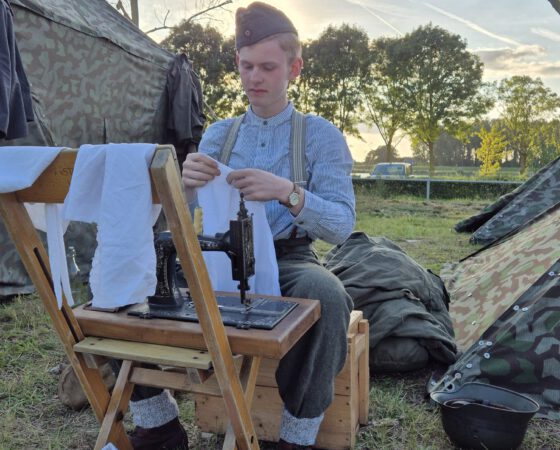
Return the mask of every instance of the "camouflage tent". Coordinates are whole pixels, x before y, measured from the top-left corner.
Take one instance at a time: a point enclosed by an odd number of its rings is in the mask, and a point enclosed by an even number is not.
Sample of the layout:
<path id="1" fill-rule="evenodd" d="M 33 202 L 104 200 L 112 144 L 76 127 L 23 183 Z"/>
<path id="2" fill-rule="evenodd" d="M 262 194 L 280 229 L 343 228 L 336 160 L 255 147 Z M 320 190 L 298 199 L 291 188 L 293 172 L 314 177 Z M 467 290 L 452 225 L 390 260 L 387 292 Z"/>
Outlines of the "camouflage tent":
<path id="1" fill-rule="evenodd" d="M 541 404 L 540 416 L 560 420 L 560 205 L 556 205 L 518 231 L 513 232 L 492 245 L 480 250 L 442 273 L 451 298 L 450 311 L 456 334 L 457 346 L 464 352 L 460 359 L 448 369 L 443 381 L 452 381 L 455 386 L 474 380 L 508 388 L 528 395 Z"/>
<path id="2" fill-rule="evenodd" d="M 167 80 L 177 57 L 162 48 L 121 15 L 104 0 L 11 0 L 14 28 L 25 71 L 31 84 L 35 122 L 30 123 L 28 137 L 9 141 L 0 141 L 0 145 L 40 145 L 77 147 L 84 143 L 97 144 L 111 142 L 144 142 L 175 143 L 168 132 L 174 92 L 169 92 Z M 0 296 L 30 292 L 32 287 L 13 246 L 0 220 Z M 67 233 L 68 241 L 76 247 L 79 267 L 87 271 L 93 251 L 94 233 L 88 224 L 73 224 Z"/>
<path id="3" fill-rule="evenodd" d="M 557 158 L 539 171 L 523 184 L 510 193 L 505 195 L 476 215 L 460 222 L 455 227 L 457 232 L 474 232 L 469 241 L 478 244 L 488 244 L 499 239 L 512 231 L 517 229 L 537 216 L 560 202 L 560 158 Z"/>

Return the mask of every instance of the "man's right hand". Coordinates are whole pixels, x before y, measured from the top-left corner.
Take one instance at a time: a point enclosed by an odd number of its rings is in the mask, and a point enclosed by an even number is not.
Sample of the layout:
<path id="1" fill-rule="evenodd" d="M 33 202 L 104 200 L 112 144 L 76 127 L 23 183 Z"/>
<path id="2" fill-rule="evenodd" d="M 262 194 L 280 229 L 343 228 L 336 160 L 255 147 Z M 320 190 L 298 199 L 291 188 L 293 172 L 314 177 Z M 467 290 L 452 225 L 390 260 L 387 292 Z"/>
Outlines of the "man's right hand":
<path id="1" fill-rule="evenodd" d="M 189 153 L 183 164 L 182 175 L 182 179 L 186 195 L 189 202 L 193 201 L 195 197 L 195 189 L 203 186 L 220 174 L 217 162 L 206 155 L 199 153 Z"/>

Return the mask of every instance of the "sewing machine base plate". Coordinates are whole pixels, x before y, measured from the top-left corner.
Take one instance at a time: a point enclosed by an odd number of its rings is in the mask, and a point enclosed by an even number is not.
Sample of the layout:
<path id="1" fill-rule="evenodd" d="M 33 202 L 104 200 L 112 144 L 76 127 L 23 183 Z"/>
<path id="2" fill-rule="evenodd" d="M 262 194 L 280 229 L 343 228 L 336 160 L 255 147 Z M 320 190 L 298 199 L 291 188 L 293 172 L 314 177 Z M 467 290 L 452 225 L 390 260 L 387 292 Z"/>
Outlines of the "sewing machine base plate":
<path id="1" fill-rule="evenodd" d="M 217 296 L 216 298 L 224 325 L 228 325 L 243 329 L 273 329 L 290 311 L 296 307 L 298 303 L 282 300 L 259 298 L 252 298 L 248 310 L 240 301 L 239 297 Z M 126 313 L 146 319 L 156 318 L 194 322 L 198 322 L 198 318 L 192 299 L 187 297 L 180 306 L 170 307 L 155 307 L 146 303 L 131 306 Z"/>

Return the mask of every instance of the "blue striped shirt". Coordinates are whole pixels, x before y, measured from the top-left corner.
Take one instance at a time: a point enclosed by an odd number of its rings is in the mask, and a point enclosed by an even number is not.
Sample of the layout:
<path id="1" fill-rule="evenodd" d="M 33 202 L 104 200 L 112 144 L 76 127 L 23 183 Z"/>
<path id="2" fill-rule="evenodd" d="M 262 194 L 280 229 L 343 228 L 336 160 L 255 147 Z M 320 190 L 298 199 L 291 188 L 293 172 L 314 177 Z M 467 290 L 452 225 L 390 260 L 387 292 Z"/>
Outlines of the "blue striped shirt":
<path id="1" fill-rule="evenodd" d="M 333 124 L 318 116 L 306 115 L 306 168 L 308 176 L 304 207 L 295 218 L 288 209 L 275 200 L 266 202 L 265 206 L 266 214 L 274 239 L 288 238 L 294 226 L 297 226 L 297 237 L 307 235 L 314 240 L 318 238 L 333 244 L 338 244 L 345 240 L 353 230 L 355 222 L 355 202 L 351 176 L 351 172 L 353 161 L 343 135 Z M 291 103 L 278 115 L 265 119 L 259 117 L 249 108 L 239 131 L 229 164 L 232 169 L 257 168 L 290 179 L 290 137 L 291 117 L 294 106 Z M 233 119 L 226 119 L 213 124 L 205 131 L 199 146 L 199 151 L 218 160 Z"/>

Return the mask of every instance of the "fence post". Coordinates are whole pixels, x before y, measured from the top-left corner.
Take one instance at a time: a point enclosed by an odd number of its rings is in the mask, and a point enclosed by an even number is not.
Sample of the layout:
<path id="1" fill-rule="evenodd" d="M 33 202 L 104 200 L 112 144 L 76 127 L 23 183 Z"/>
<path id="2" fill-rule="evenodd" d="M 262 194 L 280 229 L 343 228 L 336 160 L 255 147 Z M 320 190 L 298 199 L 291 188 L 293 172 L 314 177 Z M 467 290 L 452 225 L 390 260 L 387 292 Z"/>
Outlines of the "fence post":
<path id="1" fill-rule="evenodd" d="M 430 199 L 430 192 L 431 186 L 430 181 L 430 177 L 427 178 L 426 189 L 426 200 L 429 201 Z"/>

